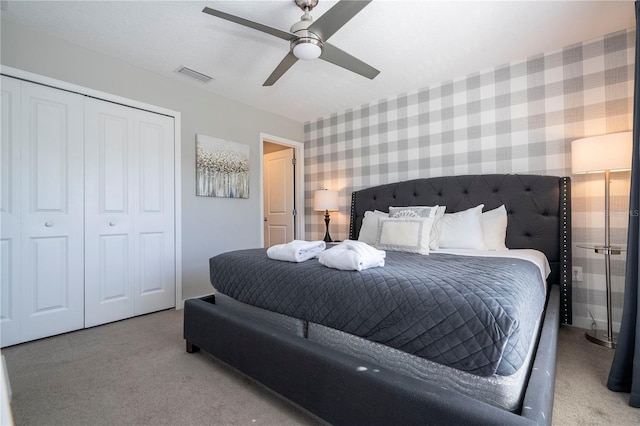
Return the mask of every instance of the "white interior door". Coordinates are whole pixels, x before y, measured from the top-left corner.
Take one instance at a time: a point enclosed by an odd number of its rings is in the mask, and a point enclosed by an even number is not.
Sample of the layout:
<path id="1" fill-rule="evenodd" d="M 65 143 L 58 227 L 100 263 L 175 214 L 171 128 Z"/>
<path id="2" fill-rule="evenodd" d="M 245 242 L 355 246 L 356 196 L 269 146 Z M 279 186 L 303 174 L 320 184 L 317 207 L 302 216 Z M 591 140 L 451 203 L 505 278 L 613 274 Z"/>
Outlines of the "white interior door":
<path id="1" fill-rule="evenodd" d="M 2 94 L 0 108 L 2 119 L 0 129 L 1 133 L 0 176 L 1 180 L 0 199 L 0 327 L 0 347 L 9 346 L 20 342 L 20 268 L 19 264 L 20 256 L 21 215 L 20 200 L 20 93 L 20 81 L 15 79 L 2 76 L 0 85 Z"/>
<path id="2" fill-rule="evenodd" d="M 265 216 L 264 227 L 264 235 L 265 247 L 286 243 L 293 240 L 294 220 L 293 210 L 294 190 L 294 175 L 293 158 L 294 152 L 293 148 L 282 150 L 264 155 L 264 163 L 263 167 L 264 175 L 263 179 L 264 189 L 264 212 Z"/>
<path id="3" fill-rule="evenodd" d="M 86 113 L 86 180 L 87 196 L 85 213 L 86 223 L 85 323 L 87 327 L 126 318 L 175 306 L 174 167 L 173 118 L 93 99 L 88 99 Z"/>
<path id="4" fill-rule="evenodd" d="M 84 158 L 83 96 L 39 85 L 23 82 L 21 101 L 21 209 L 21 310 L 22 342 L 82 328 L 84 324 L 84 237 Z"/>

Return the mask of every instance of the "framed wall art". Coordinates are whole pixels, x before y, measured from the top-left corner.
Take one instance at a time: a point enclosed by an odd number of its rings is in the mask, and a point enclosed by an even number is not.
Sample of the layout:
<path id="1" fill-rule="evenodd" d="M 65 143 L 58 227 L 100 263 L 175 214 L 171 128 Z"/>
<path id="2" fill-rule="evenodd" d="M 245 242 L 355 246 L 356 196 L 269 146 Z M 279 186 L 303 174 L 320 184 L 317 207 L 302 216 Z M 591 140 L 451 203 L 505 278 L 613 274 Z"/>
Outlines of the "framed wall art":
<path id="1" fill-rule="evenodd" d="M 249 158 L 250 146 L 208 136 L 196 134 L 196 196 L 236 198 L 249 198 Z"/>

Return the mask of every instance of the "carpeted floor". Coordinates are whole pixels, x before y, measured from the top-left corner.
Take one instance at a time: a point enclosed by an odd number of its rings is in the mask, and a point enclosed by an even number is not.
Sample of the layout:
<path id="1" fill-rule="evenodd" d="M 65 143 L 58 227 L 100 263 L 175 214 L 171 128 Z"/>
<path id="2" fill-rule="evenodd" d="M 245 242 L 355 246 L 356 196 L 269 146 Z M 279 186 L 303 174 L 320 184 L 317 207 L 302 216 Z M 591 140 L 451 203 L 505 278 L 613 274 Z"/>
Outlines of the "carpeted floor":
<path id="1" fill-rule="evenodd" d="M 297 408 L 203 353 L 186 354 L 182 337 L 182 311 L 171 310 L 6 348 L 1 352 L 6 358 L 13 395 L 12 408 L 16 425 L 206 425 L 264 424 L 268 425 L 321 424 L 320 420 Z M 628 394 L 618 394 L 608 391 L 605 386 L 613 351 L 591 344 L 584 339 L 581 330 L 564 327 L 560 330 L 558 369 L 553 424 L 561 425 L 640 424 L 640 410 L 627 406 Z"/>
<path id="2" fill-rule="evenodd" d="M 640 409 L 628 406 L 629 393 L 617 393 L 609 391 L 606 387 L 606 383 L 613 358 L 614 350 L 597 345 L 587 341 L 584 335 L 584 330 L 566 326 L 562 326 L 559 331 L 558 353 L 553 418 L 553 424 L 558 425 L 640 425 Z"/>

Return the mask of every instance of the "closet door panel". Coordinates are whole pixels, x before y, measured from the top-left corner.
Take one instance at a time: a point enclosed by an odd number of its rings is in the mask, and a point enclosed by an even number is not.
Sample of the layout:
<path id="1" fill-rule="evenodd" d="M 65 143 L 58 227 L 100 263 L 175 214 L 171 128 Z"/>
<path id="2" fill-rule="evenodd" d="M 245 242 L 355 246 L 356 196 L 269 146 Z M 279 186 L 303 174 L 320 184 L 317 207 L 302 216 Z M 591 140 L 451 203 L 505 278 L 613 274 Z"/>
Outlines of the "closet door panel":
<path id="1" fill-rule="evenodd" d="M 82 328 L 84 324 L 84 242 L 83 233 L 84 197 L 83 98 L 78 95 L 34 84 L 23 82 L 21 101 L 22 134 L 21 155 L 22 212 L 21 217 L 21 310 L 22 340 L 25 341 Z"/>
<path id="2" fill-rule="evenodd" d="M 1 137 L 0 171 L 1 175 L 0 204 L 0 342 L 1 347 L 15 344 L 20 342 L 20 321 L 19 317 L 20 307 L 20 228 L 21 224 L 20 191 L 20 82 L 15 79 L 1 76 L 1 110 L 2 119 L 0 127 Z"/>
<path id="3" fill-rule="evenodd" d="M 86 273 L 95 277 L 91 281 L 87 281 L 87 287 L 85 291 L 87 299 L 91 299 L 92 304 L 86 306 L 85 323 L 86 327 L 92 326 L 108 322 L 131 317 L 133 313 L 133 301 L 131 285 L 130 242 L 129 234 L 110 234 L 104 233 L 97 236 L 98 253 L 96 259 L 87 262 L 88 267 L 95 267 L 94 271 Z"/>
<path id="4" fill-rule="evenodd" d="M 0 240 L 0 277 L 1 281 L 0 294 L 0 347 L 3 347 L 19 343 L 20 339 L 19 302 L 19 293 L 20 289 L 18 284 L 19 268 L 14 267 L 13 259 L 19 256 L 13 244 L 17 240 L 12 238 L 8 237 Z"/>
<path id="5" fill-rule="evenodd" d="M 151 296 L 155 293 L 164 291 L 163 282 L 162 264 L 163 262 L 163 249 L 164 245 L 163 238 L 163 233 L 144 233 L 139 235 L 140 261 L 140 277 L 139 294 L 142 296 Z"/>
<path id="6" fill-rule="evenodd" d="M 69 245 L 69 238 L 65 236 L 55 236 L 51 237 L 34 237 L 29 240 L 29 256 L 27 260 L 33 270 L 32 282 L 33 286 L 33 297 L 32 314 L 35 316 L 66 309 L 69 296 L 67 282 L 68 270 L 67 266 L 70 260 Z"/>
<path id="7" fill-rule="evenodd" d="M 85 260 L 86 265 L 85 278 L 85 321 L 87 327 L 134 316 L 134 288 L 136 256 L 135 239 L 131 237 L 135 230 L 132 212 L 135 207 L 137 195 L 137 175 L 132 170 L 136 163 L 137 154 L 133 120 L 133 110 L 123 106 L 93 99 L 86 100 L 85 146 L 86 151 Z"/>
<path id="8" fill-rule="evenodd" d="M 138 166 L 140 194 L 135 220 L 139 264 L 135 290 L 136 294 L 135 311 L 136 315 L 174 307 L 175 303 L 175 262 L 174 193 L 174 139 L 173 118 L 137 110 L 136 115 L 136 135 L 139 145 Z"/>

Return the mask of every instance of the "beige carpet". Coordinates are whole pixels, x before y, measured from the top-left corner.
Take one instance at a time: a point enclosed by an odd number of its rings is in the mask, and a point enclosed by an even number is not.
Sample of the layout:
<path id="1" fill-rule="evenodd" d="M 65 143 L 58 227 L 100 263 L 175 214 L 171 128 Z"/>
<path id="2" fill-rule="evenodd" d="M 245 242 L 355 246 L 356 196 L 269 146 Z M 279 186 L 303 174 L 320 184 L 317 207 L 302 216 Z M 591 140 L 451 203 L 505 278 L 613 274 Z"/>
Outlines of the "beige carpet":
<path id="1" fill-rule="evenodd" d="M 557 425 L 640 425 L 640 409 L 628 406 L 629 393 L 617 393 L 609 391 L 606 387 L 607 380 L 614 353 L 613 350 L 588 342 L 584 336 L 584 330 L 572 327 L 562 326 L 559 331 L 559 337 L 555 393 L 553 417 L 553 423 Z"/>
<path id="2" fill-rule="evenodd" d="M 13 415 L 17 425 L 236 425 L 264 424 L 269 425 L 318 424 L 320 421 L 217 362 L 203 353 L 186 354 L 182 337 L 182 312 L 171 310 L 11 347 L 2 351 L 6 358 L 13 394 Z M 605 385 L 613 351 L 586 342 L 580 330 L 564 327 L 560 331 L 558 370 L 553 424 L 561 425 L 640 424 L 640 410 L 627 406 L 628 395 L 609 392 Z"/>

